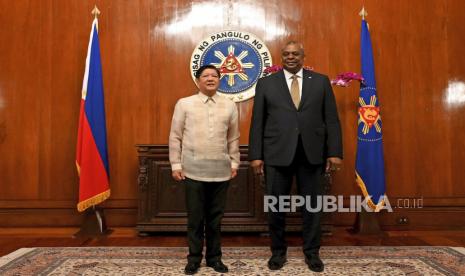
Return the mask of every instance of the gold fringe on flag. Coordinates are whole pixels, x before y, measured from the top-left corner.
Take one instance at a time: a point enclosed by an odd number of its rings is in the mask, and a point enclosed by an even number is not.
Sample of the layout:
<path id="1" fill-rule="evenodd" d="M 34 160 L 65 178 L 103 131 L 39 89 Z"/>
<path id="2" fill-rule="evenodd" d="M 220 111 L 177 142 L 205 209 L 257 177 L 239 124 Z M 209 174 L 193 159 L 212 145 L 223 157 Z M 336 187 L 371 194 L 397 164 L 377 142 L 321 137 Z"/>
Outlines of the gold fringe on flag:
<path id="1" fill-rule="evenodd" d="M 367 203 L 370 208 L 376 212 L 379 212 L 385 204 L 385 200 L 384 199 L 385 195 L 383 195 L 383 197 L 380 202 L 377 203 L 379 204 L 375 204 L 371 198 L 368 192 L 364 182 L 361 178 L 357 172 L 356 173 L 356 182 L 361 189 L 363 196 L 367 199 Z"/>
<path id="2" fill-rule="evenodd" d="M 110 189 L 109 189 L 104 192 L 94 196 L 93 197 L 86 200 L 82 201 L 77 204 L 77 208 L 79 212 L 83 212 L 84 211 L 88 208 L 98 204 L 102 202 L 110 197 Z"/>

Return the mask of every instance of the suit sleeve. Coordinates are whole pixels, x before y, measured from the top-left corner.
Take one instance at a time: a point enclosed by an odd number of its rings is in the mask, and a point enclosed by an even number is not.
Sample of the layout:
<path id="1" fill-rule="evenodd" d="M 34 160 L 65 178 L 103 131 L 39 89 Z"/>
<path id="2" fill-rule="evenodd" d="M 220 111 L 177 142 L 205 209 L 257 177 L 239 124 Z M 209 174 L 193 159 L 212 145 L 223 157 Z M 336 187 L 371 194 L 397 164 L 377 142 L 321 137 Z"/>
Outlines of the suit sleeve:
<path id="1" fill-rule="evenodd" d="M 264 160 L 263 151 L 263 139 L 264 125 L 266 113 L 266 110 L 264 94 L 264 88 L 262 83 L 262 79 L 259 79 L 256 85 L 256 88 L 253 107 L 251 124 L 249 136 L 249 149 L 248 158 L 250 161 L 255 160 Z"/>
<path id="2" fill-rule="evenodd" d="M 329 80 L 327 77 L 325 77 L 324 90 L 325 88 L 324 107 L 325 122 L 327 129 L 327 139 L 326 143 L 327 151 L 327 157 L 336 157 L 343 158 L 342 133 L 340 123 L 338 115 L 335 97 Z"/>

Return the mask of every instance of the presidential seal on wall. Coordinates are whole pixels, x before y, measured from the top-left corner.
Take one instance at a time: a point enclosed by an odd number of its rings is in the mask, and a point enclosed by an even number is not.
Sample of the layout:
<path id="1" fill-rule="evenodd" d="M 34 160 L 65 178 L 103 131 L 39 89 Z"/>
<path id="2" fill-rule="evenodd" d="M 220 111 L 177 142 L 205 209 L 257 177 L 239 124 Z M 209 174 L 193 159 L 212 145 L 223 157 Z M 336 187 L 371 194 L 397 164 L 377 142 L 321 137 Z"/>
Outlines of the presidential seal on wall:
<path id="1" fill-rule="evenodd" d="M 255 92 L 255 85 L 257 81 L 264 73 L 265 68 L 271 66 L 272 62 L 271 54 L 263 42 L 254 35 L 250 33 L 241 31 L 222 31 L 217 33 L 212 34 L 201 41 L 195 48 L 192 54 L 190 64 L 191 76 L 195 81 L 195 73 L 200 66 L 207 64 L 215 65 L 221 71 L 221 77 L 218 92 L 226 96 L 236 102 L 244 101 L 254 96 Z"/>

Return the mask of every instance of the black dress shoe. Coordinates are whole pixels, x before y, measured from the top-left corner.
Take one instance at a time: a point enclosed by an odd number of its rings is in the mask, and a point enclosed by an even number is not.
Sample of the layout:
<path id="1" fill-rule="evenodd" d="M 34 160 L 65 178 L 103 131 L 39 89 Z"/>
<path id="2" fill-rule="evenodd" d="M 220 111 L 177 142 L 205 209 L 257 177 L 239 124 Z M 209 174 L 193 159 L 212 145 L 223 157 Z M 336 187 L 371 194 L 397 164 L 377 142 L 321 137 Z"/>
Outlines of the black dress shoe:
<path id="1" fill-rule="evenodd" d="M 286 257 L 282 256 L 282 257 L 277 256 L 273 256 L 269 259 L 268 264 L 268 268 L 271 270 L 278 270 L 282 268 L 286 262 Z"/>
<path id="2" fill-rule="evenodd" d="M 184 272 L 187 275 L 194 275 L 198 270 L 200 266 L 200 264 L 198 263 L 190 262 L 189 261 L 185 267 Z"/>
<path id="3" fill-rule="evenodd" d="M 324 269 L 324 265 L 320 258 L 318 254 L 313 254 L 308 257 L 305 258 L 305 261 L 308 266 L 309 269 L 314 272 L 322 272 Z"/>
<path id="4" fill-rule="evenodd" d="M 224 264 L 223 264 L 221 260 L 211 263 L 207 263 L 207 266 L 213 268 L 216 272 L 223 273 L 227 273 L 229 271 L 227 266 Z"/>

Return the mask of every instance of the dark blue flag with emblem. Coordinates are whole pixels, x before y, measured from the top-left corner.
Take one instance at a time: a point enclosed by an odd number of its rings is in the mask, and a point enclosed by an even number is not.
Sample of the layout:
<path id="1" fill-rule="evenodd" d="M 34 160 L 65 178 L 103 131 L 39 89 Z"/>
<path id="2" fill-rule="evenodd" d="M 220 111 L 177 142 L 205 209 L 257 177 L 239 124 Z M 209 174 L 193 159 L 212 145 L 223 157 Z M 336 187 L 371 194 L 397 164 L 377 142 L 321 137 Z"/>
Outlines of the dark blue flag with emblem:
<path id="1" fill-rule="evenodd" d="M 361 25 L 361 60 L 362 74 L 365 80 L 360 87 L 358 117 L 358 132 L 356 160 L 356 182 L 360 187 L 369 207 L 378 212 L 384 206 L 385 186 L 384 159 L 383 155 L 382 130 L 379 102 L 377 95 L 373 56 L 372 46 L 367 22 L 363 19 Z"/>

